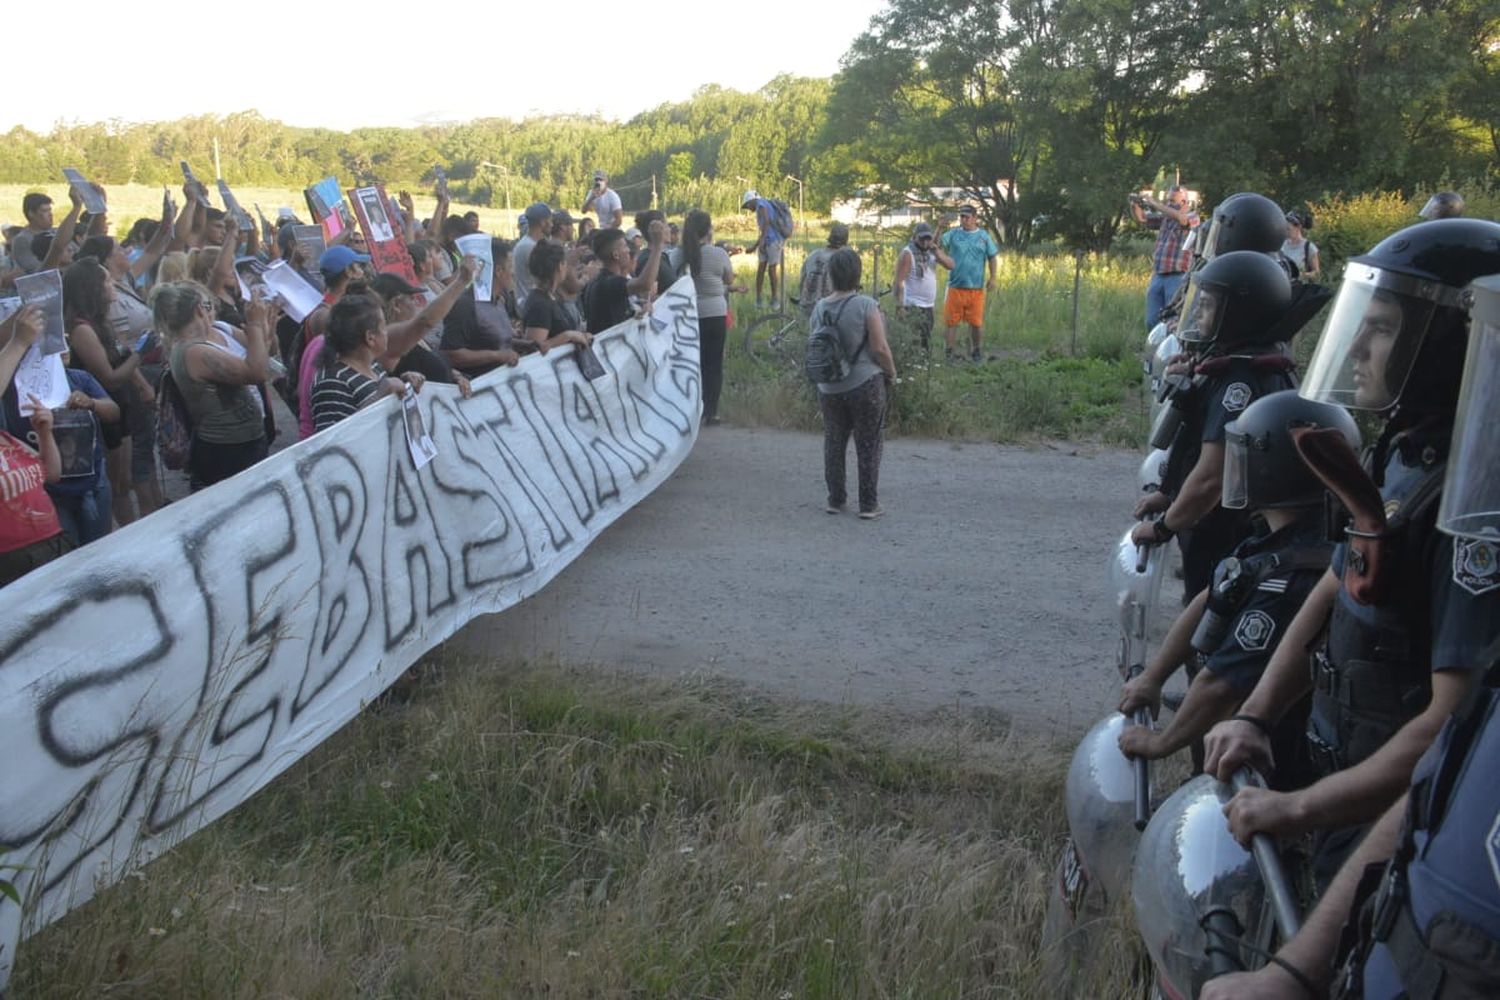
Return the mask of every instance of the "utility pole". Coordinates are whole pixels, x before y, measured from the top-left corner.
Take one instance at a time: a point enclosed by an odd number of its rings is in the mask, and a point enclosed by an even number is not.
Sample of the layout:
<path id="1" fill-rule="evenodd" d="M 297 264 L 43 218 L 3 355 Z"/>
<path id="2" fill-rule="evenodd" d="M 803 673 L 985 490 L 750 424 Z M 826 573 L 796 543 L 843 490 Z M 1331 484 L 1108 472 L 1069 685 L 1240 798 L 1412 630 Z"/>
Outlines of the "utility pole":
<path id="1" fill-rule="evenodd" d="M 804 184 L 802 180 L 792 175 L 788 174 L 785 179 L 796 184 L 798 189 L 798 228 L 802 230 L 805 238 Z"/>

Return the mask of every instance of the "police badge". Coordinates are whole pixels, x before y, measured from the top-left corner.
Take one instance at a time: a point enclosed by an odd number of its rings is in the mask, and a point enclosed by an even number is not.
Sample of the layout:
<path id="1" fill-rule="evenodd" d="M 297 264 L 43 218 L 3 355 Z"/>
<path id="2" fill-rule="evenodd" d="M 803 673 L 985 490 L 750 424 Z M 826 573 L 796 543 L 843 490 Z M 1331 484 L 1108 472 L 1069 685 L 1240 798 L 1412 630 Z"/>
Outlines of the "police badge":
<path id="1" fill-rule="evenodd" d="M 1453 580 L 1472 595 L 1479 596 L 1500 587 L 1500 561 L 1497 557 L 1496 544 L 1487 540 L 1471 539 L 1455 539 L 1453 570 Z"/>

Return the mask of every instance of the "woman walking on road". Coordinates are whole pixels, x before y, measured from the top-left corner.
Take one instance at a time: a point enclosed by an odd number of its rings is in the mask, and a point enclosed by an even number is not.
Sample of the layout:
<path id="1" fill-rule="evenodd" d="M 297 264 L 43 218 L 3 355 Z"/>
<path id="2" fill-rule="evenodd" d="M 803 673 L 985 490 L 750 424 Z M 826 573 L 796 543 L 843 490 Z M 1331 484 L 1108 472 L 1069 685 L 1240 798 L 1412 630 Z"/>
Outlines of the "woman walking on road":
<path id="1" fill-rule="evenodd" d="M 826 267 L 834 293 L 819 301 L 811 320 L 814 329 L 821 324 L 836 328 L 845 359 L 849 359 L 849 374 L 839 382 L 817 384 L 825 432 L 824 457 L 828 513 L 843 513 L 847 503 L 845 462 L 849 437 L 854 437 L 858 474 L 859 518 L 876 519 L 884 513 L 878 501 L 878 481 L 889 387 L 897 375 L 877 301 L 858 292 L 861 275 L 861 259 L 854 250 L 844 247 L 833 253 Z"/>

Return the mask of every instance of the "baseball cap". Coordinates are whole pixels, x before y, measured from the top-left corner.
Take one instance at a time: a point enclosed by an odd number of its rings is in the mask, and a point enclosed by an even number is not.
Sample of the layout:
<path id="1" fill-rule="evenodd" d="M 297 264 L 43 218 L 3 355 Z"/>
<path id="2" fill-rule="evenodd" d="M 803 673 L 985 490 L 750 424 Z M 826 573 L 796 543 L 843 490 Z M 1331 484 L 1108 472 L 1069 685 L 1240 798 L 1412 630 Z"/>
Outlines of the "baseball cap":
<path id="1" fill-rule="evenodd" d="M 362 263 L 370 261 L 370 255 L 357 253 L 347 246 L 339 245 L 325 250 L 319 259 L 318 264 L 319 270 L 328 275 L 340 275 L 353 263 L 358 262 Z"/>
<path id="2" fill-rule="evenodd" d="M 601 181 L 606 179 L 607 177 L 606 173 L 602 170 L 595 170 L 592 178 L 596 181 Z"/>
<path id="3" fill-rule="evenodd" d="M 742 207 L 748 205 L 757 200 L 759 196 L 754 189 L 749 189 L 744 194 L 742 201 Z"/>
<path id="4" fill-rule="evenodd" d="M 641 230 L 635 227 L 628 228 L 624 235 L 627 240 L 633 240 L 641 237 Z"/>
<path id="5" fill-rule="evenodd" d="M 577 222 L 569 213 L 566 209 L 559 209 L 551 213 L 551 217 L 554 224 L 561 223 L 572 224 Z"/>
<path id="6" fill-rule="evenodd" d="M 933 231 L 932 227 L 927 221 L 921 221 L 914 226 L 913 233 L 913 239 L 919 239 L 924 236 L 933 236 Z"/>
<path id="7" fill-rule="evenodd" d="M 552 211 L 550 207 L 544 203 L 537 202 L 526 208 L 525 217 L 530 224 L 537 224 L 546 221 L 552 217 Z"/>
<path id="8" fill-rule="evenodd" d="M 977 210 L 973 205 L 967 204 L 959 206 L 958 213 L 960 216 L 967 215 L 977 215 Z"/>

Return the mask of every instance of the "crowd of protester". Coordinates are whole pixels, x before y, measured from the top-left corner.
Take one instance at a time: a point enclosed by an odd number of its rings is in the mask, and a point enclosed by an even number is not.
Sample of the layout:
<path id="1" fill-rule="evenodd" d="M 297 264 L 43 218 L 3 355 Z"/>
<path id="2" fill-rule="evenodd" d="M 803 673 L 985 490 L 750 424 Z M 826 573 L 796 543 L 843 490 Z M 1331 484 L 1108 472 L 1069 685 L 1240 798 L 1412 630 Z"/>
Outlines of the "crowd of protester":
<path id="1" fill-rule="evenodd" d="M 595 335 L 636 314 L 683 273 L 695 276 L 700 299 L 722 325 L 733 280 L 724 254 L 681 253 L 678 228 L 657 211 L 641 212 L 627 230 L 619 200 L 601 174 L 588 201 L 597 218 L 538 203 L 521 214 L 519 241 L 491 238 L 491 295 L 482 302 L 471 292 L 480 262 L 459 252 L 458 240 L 480 231 L 478 213 L 453 214 L 443 185 L 431 216 L 419 219 L 415 199 L 403 191 L 390 212 L 411 257 L 415 282 L 395 273 L 376 273 L 361 227 L 351 224 L 316 255 L 296 238 L 306 223 L 288 208 L 271 224 L 238 226 L 232 207 L 212 208 L 206 188 L 192 179 L 182 186 L 181 207 L 164 195 L 161 214 L 114 233 L 107 213 L 87 214 L 84 191 L 70 190 L 68 211 L 59 219 L 48 194 L 27 193 L 21 206 L 26 224 L 7 228 L 0 268 L 0 300 L 15 299 L 18 277 L 59 270 L 68 351 L 62 357 L 72 394 L 56 411 L 16 397 L 15 371 L 45 325 L 37 308 L 14 308 L 0 326 L 0 517 L 0 585 L 158 509 L 166 502 L 157 428 L 170 401 L 191 433 L 184 469 L 191 491 L 208 487 L 262 461 L 278 436 L 277 407 L 289 408 L 304 439 L 387 395 L 419 391 L 429 382 L 452 384 L 468 396 L 470 379 L 568 343 L 588 347 Z M 323 293 L 321 302 L 298 322 L 273 298 L 246 294 L 245 274 L 283 261 Z M 80 461 L 53 471 L 56 420 L 93 422 L 96 467 L 84 475 Z M 715 352 L 708 418 L 714 423 L 722 366 L 722 331 Z M 695 237 L 704 241 L 713 232 L 705 214 Z"/>

